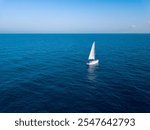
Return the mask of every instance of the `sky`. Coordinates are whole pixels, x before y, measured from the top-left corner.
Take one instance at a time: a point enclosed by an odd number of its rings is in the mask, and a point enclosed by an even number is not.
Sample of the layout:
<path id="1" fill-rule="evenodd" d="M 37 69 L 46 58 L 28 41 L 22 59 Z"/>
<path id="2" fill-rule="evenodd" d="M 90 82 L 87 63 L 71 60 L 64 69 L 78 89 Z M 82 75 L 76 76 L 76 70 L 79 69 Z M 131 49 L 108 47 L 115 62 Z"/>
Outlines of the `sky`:
<path id="1" fill-rule="evenodd" d="M 0 33 L 150 33 L 150 0 L 0 0 Z"/>

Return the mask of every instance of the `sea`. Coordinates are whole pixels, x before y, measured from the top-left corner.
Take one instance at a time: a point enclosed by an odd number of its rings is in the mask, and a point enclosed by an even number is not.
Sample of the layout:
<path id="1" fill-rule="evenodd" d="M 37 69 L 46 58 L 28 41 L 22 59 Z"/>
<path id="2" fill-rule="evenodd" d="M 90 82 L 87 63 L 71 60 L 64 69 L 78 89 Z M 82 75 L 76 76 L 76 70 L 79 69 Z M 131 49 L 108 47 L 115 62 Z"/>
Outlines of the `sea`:
<path id="1" fill-rule="evenodd" d="M 150 112 L 150 34 L 0 34 L 0 112 L 3 113 L 63 113 L 128 113 L 145 113 Z M 86 65 L 92 44 L 95 40 L 96 44 L 96 59 L 100 60 L 99 64 L 92 66 L 88 66 Z"/>

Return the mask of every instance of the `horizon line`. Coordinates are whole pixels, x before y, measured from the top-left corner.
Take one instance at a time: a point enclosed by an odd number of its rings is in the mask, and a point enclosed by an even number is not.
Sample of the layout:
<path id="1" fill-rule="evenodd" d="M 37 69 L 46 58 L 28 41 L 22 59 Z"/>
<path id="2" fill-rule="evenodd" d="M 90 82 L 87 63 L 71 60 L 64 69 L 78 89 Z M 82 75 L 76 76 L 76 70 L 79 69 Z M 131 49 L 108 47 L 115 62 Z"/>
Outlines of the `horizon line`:
<path id="1" fill-rule="evenodd" d="M 54 33 L 50 32 L 52 33 L 40 32 L 36 32 L 30 33 L 31 32 L 22 33 L 24 32 L 19 33 L 21 32 L 18 32 L 14 33 L 0 33 L 1 34 L 150 34 L 150 32 L 102 32 L 96 33 L 92 32 L 88 32 L 74 33 L 68 33 L 70 32 L 66 33 L 68 32 L 64 33 Z"/>

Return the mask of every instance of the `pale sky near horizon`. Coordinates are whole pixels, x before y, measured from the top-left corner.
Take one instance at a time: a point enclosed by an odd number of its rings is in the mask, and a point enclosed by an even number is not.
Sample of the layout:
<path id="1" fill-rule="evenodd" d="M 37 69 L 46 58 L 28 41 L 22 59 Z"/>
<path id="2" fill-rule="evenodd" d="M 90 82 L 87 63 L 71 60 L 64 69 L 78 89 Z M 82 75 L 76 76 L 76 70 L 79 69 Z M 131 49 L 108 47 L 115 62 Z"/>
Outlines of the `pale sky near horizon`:
<path id="1" fill-rule="evenodd" d="M 0 33 L 150 33 L 150 0 L 0 0 Z"/>

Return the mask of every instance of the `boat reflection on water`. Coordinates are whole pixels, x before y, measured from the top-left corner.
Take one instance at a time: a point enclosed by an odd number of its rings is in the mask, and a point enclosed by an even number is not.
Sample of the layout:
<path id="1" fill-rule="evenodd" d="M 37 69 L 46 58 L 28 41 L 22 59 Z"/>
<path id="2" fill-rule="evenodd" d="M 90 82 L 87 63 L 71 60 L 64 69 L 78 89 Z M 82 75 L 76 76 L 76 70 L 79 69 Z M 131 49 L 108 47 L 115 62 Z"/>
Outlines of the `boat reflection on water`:
<path id="1" fill-rule="evenodd" d="M 91 81 L 95 81 L 97 76 L 96 71 L 98 67 L 98 64 L 94 64 L 96 65 L 88 66 L 87 65 L 87 70 L 88 74 L 87 72 L 87 78 Z"/>

